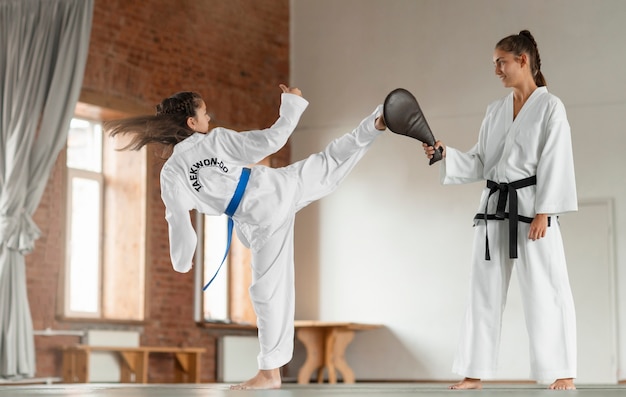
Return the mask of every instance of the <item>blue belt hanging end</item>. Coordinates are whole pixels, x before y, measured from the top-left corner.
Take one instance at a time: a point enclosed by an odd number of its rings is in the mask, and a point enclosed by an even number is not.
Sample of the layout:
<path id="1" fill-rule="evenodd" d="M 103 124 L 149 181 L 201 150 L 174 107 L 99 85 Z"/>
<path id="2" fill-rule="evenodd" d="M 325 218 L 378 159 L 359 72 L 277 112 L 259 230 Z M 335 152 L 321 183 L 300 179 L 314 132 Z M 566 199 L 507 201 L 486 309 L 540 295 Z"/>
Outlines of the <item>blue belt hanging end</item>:
<path id="1" fill-rule="evenodd" d="M 234 223 L 232 217 L 236 211 L 239 205 L 245 191 L 249 178 L 251 170 L 250 168 L 243 168 L 239 181 L 232 198 L 225 211 L 225 213 L 228 217 L 227 226 L 227 244 L 224 256 L 220 265 L 213 276 L 203 288 L 204 292 L 214 280 L 218 274 L 227 257 L 230 248 Z"/>

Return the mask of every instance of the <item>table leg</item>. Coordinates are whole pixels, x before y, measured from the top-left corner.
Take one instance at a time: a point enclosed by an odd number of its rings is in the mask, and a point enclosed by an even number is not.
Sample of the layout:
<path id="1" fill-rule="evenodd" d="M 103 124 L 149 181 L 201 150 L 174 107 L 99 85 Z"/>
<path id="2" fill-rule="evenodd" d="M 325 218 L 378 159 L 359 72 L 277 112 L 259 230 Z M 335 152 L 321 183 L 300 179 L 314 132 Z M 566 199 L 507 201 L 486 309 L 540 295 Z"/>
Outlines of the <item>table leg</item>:
<path id="1" fill-rule="evenodd" d="M 332 351 L 332 359 L 334 366 L 342 375 L 343 381 L 345 383 L 355 383 L 355 377 L 354 373 L 348 364 L 345 358 L 345 351 L 348 345 L 350 344 L 354 337 L 354 331 L 346 329 L 334 329 L 334 341 Z"/>
<path id="2" fill-rule="evenodd" d="M 137 378 L 140 376 L 139 371 L 143 366 L 140 362 L 142 358 L 142 352 L 121 351 L 120 355 L 122 359 L 120 363 L 121 370 L 120 379 L 121 383 L 132 383 L 133 381 L 137 383 L 145 383 L 143 382 L 139 382 Z"/>
<path id="3" fill-rule="evenodd" d="M 317 383 L 322 384 L 320 383 L 324 383 L 324 367 L 322 364 L 317 370 Z"/>
<path id="4" fill-rule="evenodd" d="M 188 381 L 191 383 L 201 383 L 201 352 L 196 352 L 191 355 L 189 370 L 188 375 Z"/>
<path id="5" fill-rule="evenodd" d="M 63 356 L 63 377 L 65 383 L 84 383 L 88 382 L 89 366 L 89 355 L 86 351 L 69 348 L 64 351 Z"/>
<path id="6" fill-rule="evenodd" d="M 63 376 L 63 383 L 73 383 L 75 371 L 74 354 L 73 350 L 65 349 L 63 352 L 62 368 Z"/>
<path id="7" fill-rule="evenodd" d="M 200 353 L 194 352 L 184 352 L 175 354 L 177 362 L 176 373 L 176 383 L 200 383 Z"/>
<path id="8" fill-rule="evenodd" d="M 177 362 L 175 372 L 175 379 L 176 383 L 185 383 L 189 369 L 189 353 L 175 353 L 175 357 Z"/>
<path id="9" fill-rule="evenodd" d="M 137 364 L 136 379 L 136 383 L 141 383 L 148 384 L 148 378 L 149 356 L 149 351 L 146 350 L 142 352 L 137 356 L 141 356 L 140 357 Z"/>
<path id="10" fill-rule="evenodd" d="M 334 329 L 328 329 L 325 335 L 324 342 L 325 359 L 324 362 L 325 366 L 328 370 L 328 377 L 329 383 L 333 384 L 337 383 L 337 376 L 335 368 L 335 364 L 336 360 L 335 355 L 337 354 L 336 347 L 336 337 L 339 330 L 332 328 Z"/>
<path id="11" fill-rule="evenodd" d="M 324 344 L 324 329 L 304 328 L 298 328 L 296 334 L 297 338 L 304 344 L 307 353 L 305 361 L 298 373 L 298 384 L 309 384 L 311 373 L 316 369 L 320 369 L 323 377 L 324 352 L 323 348 Z M 318 382 L 320 377 L 318 371 Z"/>

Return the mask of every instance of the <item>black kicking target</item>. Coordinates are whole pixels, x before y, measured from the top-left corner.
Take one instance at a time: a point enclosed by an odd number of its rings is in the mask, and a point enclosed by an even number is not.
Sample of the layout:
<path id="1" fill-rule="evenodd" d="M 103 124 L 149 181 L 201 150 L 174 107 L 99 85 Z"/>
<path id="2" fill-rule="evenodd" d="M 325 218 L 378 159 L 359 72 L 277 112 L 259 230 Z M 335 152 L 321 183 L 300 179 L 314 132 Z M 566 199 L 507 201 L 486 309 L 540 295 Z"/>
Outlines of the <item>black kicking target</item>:
<path id="1" fill-rule="evenodd" d="M 419 105 L 415 97 L 408 91 L 402 88 L 398 88 L 390 92 L 384 101 L 383 116 L 386 126 L 394 133 L 408 136 L 434 147 L 435 143 L 435 139 Z M 430 165 L 442 159 L 443 148 L 440 147 L 434 154 L 430 161 Z"/>

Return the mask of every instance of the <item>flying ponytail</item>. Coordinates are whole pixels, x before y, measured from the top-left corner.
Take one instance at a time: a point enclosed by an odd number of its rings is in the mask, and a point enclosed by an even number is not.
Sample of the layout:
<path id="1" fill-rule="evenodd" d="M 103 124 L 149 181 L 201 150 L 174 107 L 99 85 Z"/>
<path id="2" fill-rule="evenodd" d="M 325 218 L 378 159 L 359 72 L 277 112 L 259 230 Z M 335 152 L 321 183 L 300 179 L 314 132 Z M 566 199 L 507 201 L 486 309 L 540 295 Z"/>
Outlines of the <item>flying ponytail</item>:
<path id="1" fill-rule="evenodd" d="M 200 107 L 203 101 L 199 94 L 192 92 L 181 92 L 163 100 L 156 108 L 156 115 L 148 116 L 141 116 L 125 119 L 108 121 L 103 123 L 104 130 L 113 137 L 119 134 L 131 136 L 130 142 L 120 150 L 140 150 L 143 146 L 153 143 L 164 145 L 163 156 L 168 157 L 177 143 L 192 135 L 194 131 L 187 125 L 187 118 L 195 116 L 196 109 Z"/>

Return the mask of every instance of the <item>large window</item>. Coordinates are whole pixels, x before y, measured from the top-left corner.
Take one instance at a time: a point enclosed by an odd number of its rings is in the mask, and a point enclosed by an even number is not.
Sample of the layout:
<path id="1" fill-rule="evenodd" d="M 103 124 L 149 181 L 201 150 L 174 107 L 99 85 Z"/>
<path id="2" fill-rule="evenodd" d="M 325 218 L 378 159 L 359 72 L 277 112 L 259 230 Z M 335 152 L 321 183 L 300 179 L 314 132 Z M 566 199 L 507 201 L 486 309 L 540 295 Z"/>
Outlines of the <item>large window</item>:
<path id="1" fill-rule="evenodd" d="M 70 315 L 93 317 L 99 317 L 101 304 L 100 298 L 102 235 L 101 231 L 102 215 L 102 131 L 100 124 L 86 120 L 76 118 L 72 120 L 68 137 L 67 152 L 68 180 L 68 216 L 69 234 L 67 249 L 68 267 L 66 283 L 67 287 L 66 313 Z"/>
<path id="2" fill-rule="evenodd" d="M 133 152 L 117 151 L 114 140 L 103 137 L 101 121 L 77 116 L 71 123 L 67 144 L 67 243 L 63 316 L 77 318 L 93 318 L 117 320 L 144 320 L 145 261 L 145 226 L 146 168 L 145 151 Z"/>

